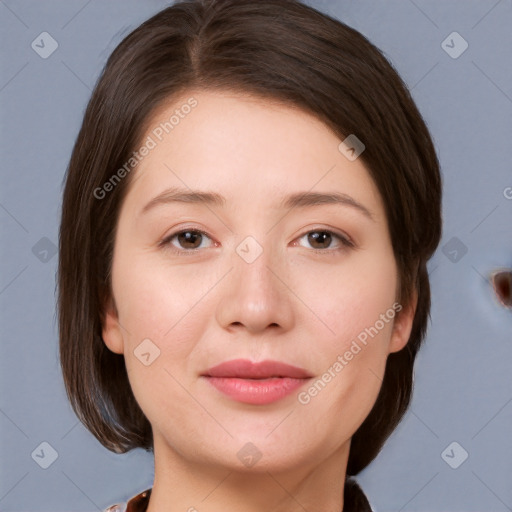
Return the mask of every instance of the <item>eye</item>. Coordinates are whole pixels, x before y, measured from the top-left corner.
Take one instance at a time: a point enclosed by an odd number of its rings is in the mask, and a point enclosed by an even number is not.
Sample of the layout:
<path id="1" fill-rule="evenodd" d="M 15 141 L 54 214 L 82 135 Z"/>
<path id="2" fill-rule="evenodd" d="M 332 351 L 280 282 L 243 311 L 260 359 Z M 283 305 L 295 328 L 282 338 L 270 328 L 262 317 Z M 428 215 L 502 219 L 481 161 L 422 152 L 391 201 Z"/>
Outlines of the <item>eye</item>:
<path id="1" fill-rule="evenodd" d="M 306 233 L 299 238 L 299 240 L 306 239 L 315 252 L 336 252 L 345 250 L 349 248 L 355 247 L 354 243 L 345 236 L 326 229 L 318 229 Z M 211 240 L 208 234 L 202 230 L 194 229 L 184 229 L 171 234 L 160 242 L 159 246 L 167 248 L 178 253 L 194 252 L 202 248 L 201 243 L 205 238 Z M 332 248 L 333 240 L 339 241 L 337 247 Z"/>
<path id="2" fill-rule="evenodd" d="M 333 231 L 322 229 L 317 229 L 306 233 L 299 238 L 299 240 L 306 238 L 308 244 L 312 246 L 314 250 L 320 252 L 340 251 L 355 247 L 354 243 L 345 236 L 340 234 L 334 233 Z M 338 239 L 338 247 L 331 248 L 333 239 Z"/>
<path id="3" fill-rule="evenodd" d="M 177 252 L 190 252 L 201 248 L 201 243 L 205 237 L 210 239 L 207 233 L 203 231 L 195 229 L 185 229 L 171 234 L 159 243 L 160 246 L 170 247 Z M 175 238 L 179 246 L 177 247 L 172 243 Z"/>

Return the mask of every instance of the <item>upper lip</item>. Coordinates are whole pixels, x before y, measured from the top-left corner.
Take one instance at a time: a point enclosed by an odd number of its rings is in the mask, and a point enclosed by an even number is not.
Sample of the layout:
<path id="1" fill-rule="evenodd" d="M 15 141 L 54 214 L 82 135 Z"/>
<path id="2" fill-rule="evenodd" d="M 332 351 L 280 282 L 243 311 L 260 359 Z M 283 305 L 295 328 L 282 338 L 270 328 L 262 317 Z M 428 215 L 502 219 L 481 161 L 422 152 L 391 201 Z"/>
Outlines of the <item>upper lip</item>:
<path id="1" fill-rule="evenodd" d="M 255 362 L 245 359 L 236 359 L 234 360 L 226 361 L 208 369 L 202 376 L 260 379 L 275 377 L 304 378 L 310 378 L 311 376 L 307 371 L 302 368 L 281 362 L 272 360 L 267 360 L 260 362 Z"/>

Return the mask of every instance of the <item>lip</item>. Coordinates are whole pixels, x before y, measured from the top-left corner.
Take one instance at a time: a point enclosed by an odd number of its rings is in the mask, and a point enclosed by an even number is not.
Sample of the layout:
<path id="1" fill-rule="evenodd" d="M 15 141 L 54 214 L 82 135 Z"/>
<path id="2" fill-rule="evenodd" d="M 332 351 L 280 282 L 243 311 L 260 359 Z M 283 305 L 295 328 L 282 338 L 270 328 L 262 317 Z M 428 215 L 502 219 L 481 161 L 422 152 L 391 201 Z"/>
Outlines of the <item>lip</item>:
<path id="1" fill-rule="evenodd" d="M 211 368 L 201 375 L 220 392 L 237 401 L 250 404 L 259 405 L 268 404 L 279 400 L 287 396 L 301 386 L 312 377 L 305 369 L 277 361 L 269 360 L 255 363 L 246 359 L 237 359 L 224 362 Z"/>

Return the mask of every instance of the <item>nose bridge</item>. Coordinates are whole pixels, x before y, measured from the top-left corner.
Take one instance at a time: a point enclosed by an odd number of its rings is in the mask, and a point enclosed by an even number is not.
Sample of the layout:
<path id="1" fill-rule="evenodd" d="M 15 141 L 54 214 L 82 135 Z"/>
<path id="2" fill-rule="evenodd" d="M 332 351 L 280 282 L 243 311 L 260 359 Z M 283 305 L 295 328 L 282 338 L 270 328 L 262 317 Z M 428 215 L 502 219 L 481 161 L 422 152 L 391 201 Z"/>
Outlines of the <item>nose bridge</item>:
<path id="1" fill-rule="evenodd" d="M 271 246 L 272 237 L 260 237 L 261 243 L 255 236 L 249 235 L 242 240 L 235 248 L 235 252 L 232 257 L 233 270 L 230 274 L 228 289 L 219 302 L 217 312 L 219 322 L 225 327 L 234 324 L 241 324 L 249 330 L 254 332 L 262 330 L 271 325 L 287 326 L 291 320 L 291 308 L 290 299 L 287 295 L 286 288 L 281 280 L 286 281 L 282 276 L 279 280 L 276 276 L 283 272 L 285 261 L 279 257 L 280 251 Z"/>
<path id="2" fill-rule="evenodd" d="M 258 241 L 254 236 L 249 235 L 240 242 L 236 248 L 235 267 L 236 280 L 241 289 L 245 291 L 246 295 L 247 305 L 253 305 L 254 311 L 262 311 L 271 306 L 270 303 L 279 292 L 275 289 L 281 284 L 276 279 L 271 269 L 276 269 L 281 267 L 283 262 L 279 262 L 277 256 L 277 252 L 271 243 L 272 237 L 264 237 L 260 236 Z"/>

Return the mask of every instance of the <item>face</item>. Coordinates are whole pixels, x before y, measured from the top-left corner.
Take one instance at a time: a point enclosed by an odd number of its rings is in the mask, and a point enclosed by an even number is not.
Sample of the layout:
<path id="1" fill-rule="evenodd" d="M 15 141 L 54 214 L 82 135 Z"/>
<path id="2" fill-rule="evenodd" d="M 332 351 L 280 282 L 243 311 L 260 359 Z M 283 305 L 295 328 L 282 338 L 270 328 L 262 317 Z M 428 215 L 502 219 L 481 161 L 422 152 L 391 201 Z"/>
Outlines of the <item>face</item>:
<path id="1" fill-rule="evenodd" d="M 161 108 L 152 118 L 142 143 L 150 148 L 133 172 L 117 225 L 112 273 L 113 304 L 107 306 L 102 338 L 111 351 L 124 355 L 132 391 L 153 428 L 156 456 L 179 457 L 190 462 L 247 471 L 262 471 L 313 465 L 347 453 L 351 437 L 371 410 L 379 391 L 388 353 L 402 349 L 409 337 L 415 308 L 397 304 L 398 276 L 382 200 L 361 159 L 350 160 L 338 149 L 341 142 L 321 121 L 301 110 L 241 94 L 195 91 Z M 184 195 L 193 191 L 212 194 L 197 201 Z M 162 130 L 178 108 L 180 121 Z M 270 361 L 282 363 L 294 368 L 254 364 Z M 198 103 L 192 108 L 182 108 L 192 96 Z M 251 454 L 261 458 L 253 465 L 246 462 Z M 217 365 L 239 360 L 215 371 Z"/>

